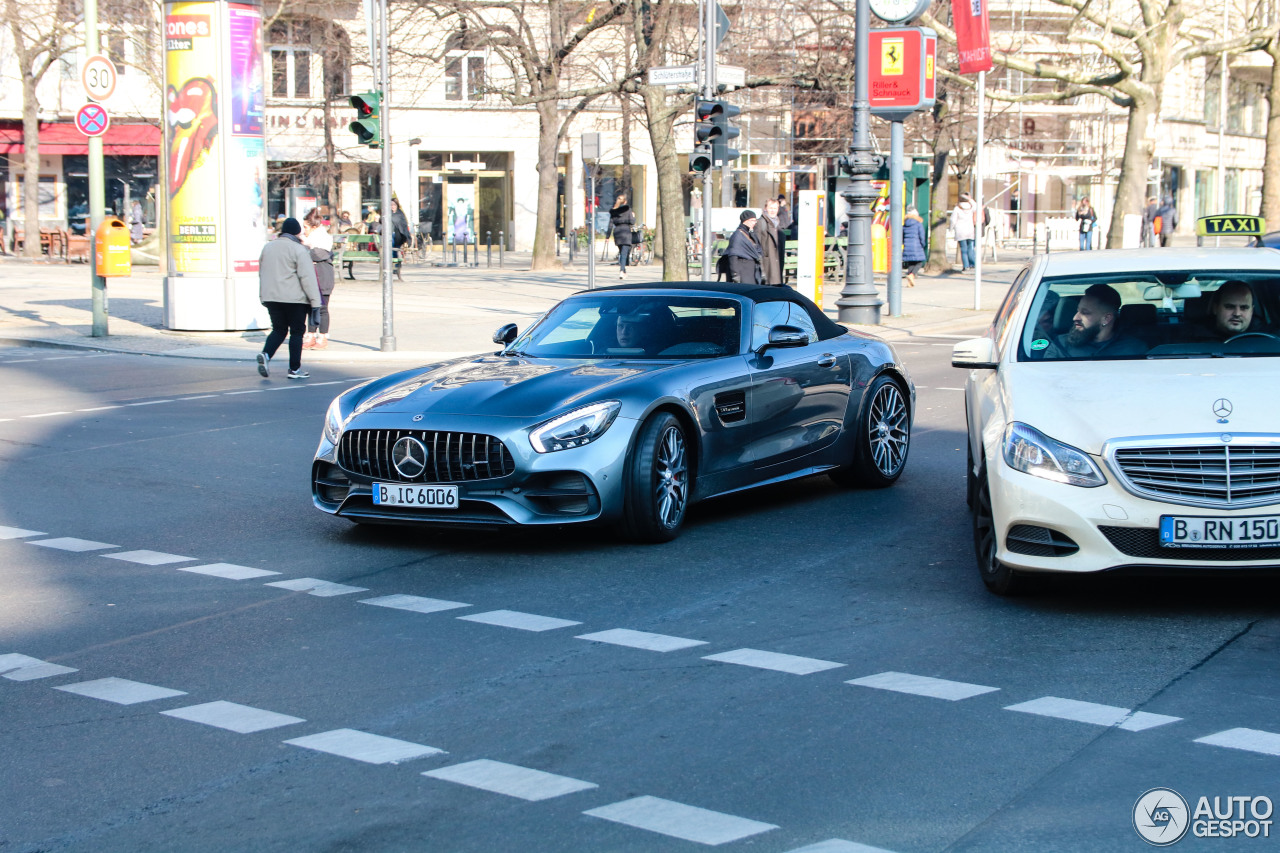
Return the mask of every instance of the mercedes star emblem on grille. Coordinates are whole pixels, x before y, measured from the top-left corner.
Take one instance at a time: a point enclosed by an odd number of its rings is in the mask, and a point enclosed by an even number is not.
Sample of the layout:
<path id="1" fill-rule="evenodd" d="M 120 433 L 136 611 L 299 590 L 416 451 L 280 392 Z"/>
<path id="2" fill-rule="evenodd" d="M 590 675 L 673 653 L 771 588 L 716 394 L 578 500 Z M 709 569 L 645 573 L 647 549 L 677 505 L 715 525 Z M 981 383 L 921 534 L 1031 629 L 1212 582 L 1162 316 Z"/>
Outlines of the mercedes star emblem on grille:
<path id="1" fill-rule="evenodd" d="M 1232 413 L 1233 409 L 1232 403 L 1228 400 L 1224 398 L 1220 398 L 1213 403 L 1213 411 L 1219 423 L 1226 423 L 1228 416 Z"/>
<path id="2" fill-rule="evenodd" d="M 423 474 L 426 468 L 427 458 L 427 449 L 423 443 L 414 437 L 402 437 L 394 445 L 392 449 L 392 462 L 397 471 L 406 478 L 413 479 Z"/>
<path id="3" fill-rule="evenodd" d="M 413 422 L 419 422 L 423 420 L 424 416 L 421 414 L 417 414 L 412 417 Z"/>

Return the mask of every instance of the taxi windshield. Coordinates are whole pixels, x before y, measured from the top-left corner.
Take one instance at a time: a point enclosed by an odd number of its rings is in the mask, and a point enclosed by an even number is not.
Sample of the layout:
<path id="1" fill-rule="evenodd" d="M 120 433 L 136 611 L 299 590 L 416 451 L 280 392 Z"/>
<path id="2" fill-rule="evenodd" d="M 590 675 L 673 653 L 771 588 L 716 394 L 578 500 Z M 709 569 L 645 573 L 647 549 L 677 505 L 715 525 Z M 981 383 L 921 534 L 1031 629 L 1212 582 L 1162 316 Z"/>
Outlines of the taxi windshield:
<path id="1" fill-rule="evenodd" d="M 1019 342 L 1018 359 L 1024 361 L 1241 357 L 1280 357 L 1280 276 L 1270 272 L 1206 270 L 1192 270 L 1053 277 L 1044 278 L 1035 294 Z"/>

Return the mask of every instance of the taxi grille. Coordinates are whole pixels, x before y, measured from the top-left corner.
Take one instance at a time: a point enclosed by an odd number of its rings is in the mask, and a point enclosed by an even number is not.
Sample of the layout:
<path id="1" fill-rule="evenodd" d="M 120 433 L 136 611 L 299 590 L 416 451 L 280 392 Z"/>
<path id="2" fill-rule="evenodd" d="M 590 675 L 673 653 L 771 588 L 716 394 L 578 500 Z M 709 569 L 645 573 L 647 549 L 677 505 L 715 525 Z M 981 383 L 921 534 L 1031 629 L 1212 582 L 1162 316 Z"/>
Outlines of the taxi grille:
<path id="1" fill-rule="evenodd" d="M 1280 445 L 1233 445 L 1220 444 L 1158 447 L 1129 447 L 1115 449 L 1114 462 L 1134 491 L 1146 496 L 1178 502 L 1227 507 L 1255 505 L 1280 500 Z"/>
<path id="2" fill-rule="evenodd" d="M 508 476 L 516 470 L 512 454 L 498 438 L 481 434 L 437 431 L 357 429 L 342 434 L 338 451 L 338 464 L 343 470 L 378 481 L 444 483 L 484 480 Z M 411 478 L 401 475 L 392 462 L 392 448 L 402 437 L 412 437 L 421 442 L 427 450 L 426 469 L 419 475 Z"/>

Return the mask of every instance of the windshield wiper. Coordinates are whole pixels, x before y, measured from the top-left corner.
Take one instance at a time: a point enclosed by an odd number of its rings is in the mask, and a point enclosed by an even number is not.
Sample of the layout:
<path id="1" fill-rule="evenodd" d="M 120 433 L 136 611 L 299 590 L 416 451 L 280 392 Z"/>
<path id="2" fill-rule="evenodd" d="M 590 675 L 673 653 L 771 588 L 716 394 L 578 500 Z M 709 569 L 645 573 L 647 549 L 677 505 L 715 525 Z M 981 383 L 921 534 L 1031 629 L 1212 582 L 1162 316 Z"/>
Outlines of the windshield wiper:
<path id="1" fill-rule="evenodd" d="M 518 350 L 502 350 L 499 354 L 503 356 L 514 357 L 532 357 L 526 352 Z"/>

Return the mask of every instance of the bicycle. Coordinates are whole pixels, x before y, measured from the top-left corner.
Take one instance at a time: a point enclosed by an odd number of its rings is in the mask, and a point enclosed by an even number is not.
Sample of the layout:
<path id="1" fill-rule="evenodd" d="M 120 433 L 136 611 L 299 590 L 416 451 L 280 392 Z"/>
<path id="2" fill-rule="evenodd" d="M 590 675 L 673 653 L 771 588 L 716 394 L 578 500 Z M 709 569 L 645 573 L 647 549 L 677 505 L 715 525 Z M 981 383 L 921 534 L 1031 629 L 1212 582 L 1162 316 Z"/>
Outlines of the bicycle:
<path id="1" fill-rule="evenodd" d="M 654 238 L 647 228 L 636 229 L 641 232 L 641 238 L 640 242 L 632 244 L 631 253 L 629 259 L 629 265 L 643 264 L 647 264 L 651 262 L 653 255 L 653 242 Z"/>

